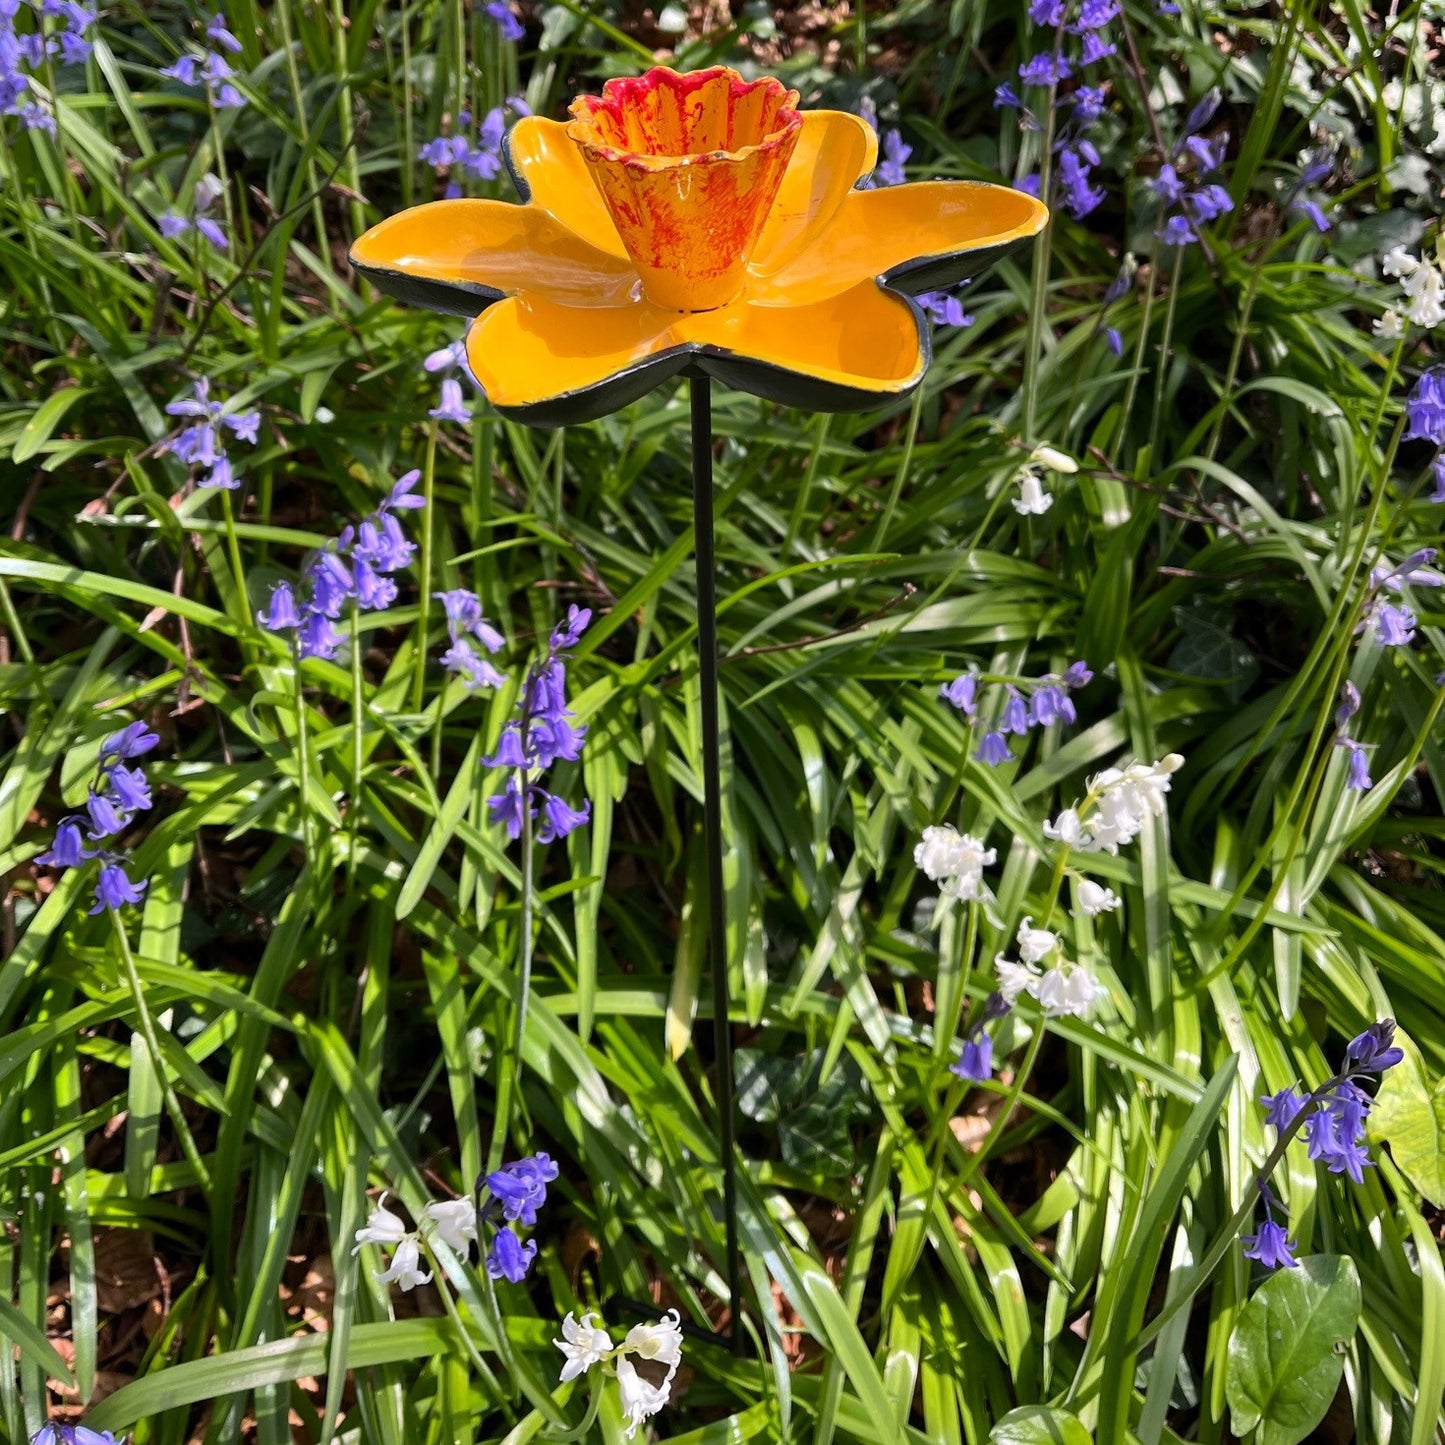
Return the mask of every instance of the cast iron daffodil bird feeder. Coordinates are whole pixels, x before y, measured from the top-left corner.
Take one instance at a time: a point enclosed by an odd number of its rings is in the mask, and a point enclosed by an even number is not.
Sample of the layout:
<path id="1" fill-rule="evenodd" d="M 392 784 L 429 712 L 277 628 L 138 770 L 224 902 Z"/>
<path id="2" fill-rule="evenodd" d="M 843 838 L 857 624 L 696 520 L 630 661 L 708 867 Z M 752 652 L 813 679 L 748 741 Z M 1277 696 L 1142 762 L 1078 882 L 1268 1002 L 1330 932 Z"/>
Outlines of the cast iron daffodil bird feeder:
<path id="1" fill-rule="evenodd" d="M 876 161 L 877 137 L 868 123 L 846 112 L 798 110 L 798 94 L 771 77 L 748 81 L 728 67 L 688 73 L 661 68 L 605 83 L 602 94 L 574 100 L 569 123 L 526 117 L 510 132 L 506 159 L 523 203 L 458 198 L 419 205 L 375 225 L 351 248 L 352 265 L 382 291 L 406 302 L 474 318 L 466 340 L 469 368 L 493 407 L 504 418 L 549 428 L 596 419 L 682 374 L 690 384 L 710 953 L 731 1341 L 741 1347 L 732 1064 L 722 868 L 710 384 L 714 380 L 772 401 L 815 411 L 864 410 L 901 397 L 920 384 L 930 360 L 929 326 L 913 295 L 960 285 L 1038 234 L 1049 216 L 1041 202 L 1008 187 L 963 181 L 934 181 L 860 190 Z"/>

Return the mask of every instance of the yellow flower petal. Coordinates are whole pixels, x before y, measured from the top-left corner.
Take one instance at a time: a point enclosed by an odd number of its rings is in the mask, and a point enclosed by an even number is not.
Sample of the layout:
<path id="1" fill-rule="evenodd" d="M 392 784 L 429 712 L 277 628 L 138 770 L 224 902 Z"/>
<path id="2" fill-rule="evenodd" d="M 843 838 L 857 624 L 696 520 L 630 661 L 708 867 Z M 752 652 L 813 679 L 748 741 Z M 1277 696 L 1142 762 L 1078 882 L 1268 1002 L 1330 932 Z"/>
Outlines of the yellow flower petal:
<path id="1" fill-rule="evenodd" d="M 367 231 L 351 248 L 352 264 L 387 293 L 418 304 L 469 315 L 503 296 L 523 290 L 580 307 L 613 307 L 625 302 L 639 282 L 635 271 L 625 258 L 602 250 L 565 227 L 541 208 L 480 199 L 441 200 L 403 211 Z M 591 191 L 591 180 L 583 174 L 583 181 Z"/>
<path id="2" fill-rule="evenodd" d="M 551 214 L 560 224 L 610 254 L 623 259 L 627 255 L 579 148 L 567 135 L 567 124 L 535 116 L 521 119 L 509 133 L 506 141 L 510 163 L 526 190 L 523 199 Z"/>
<path id="3" fill-rule="evenodd" d="M 642 301 L 612 308 L 580 309 L 527 294 L 500 302 L 479 316 L 467 336 L 468 364 L 493 406 L 541 426 L 583 421 L 626 405 L 693 363 L 725 382 L 789 404 L 845 409 L 866 407 L 908 390 L 922 378 L 925 362 L 917 318 L 909 303 L 865 280 L 846 293 L 800 307 L 736 302 L 709 312 L 679 314 Z"/>
<path id="4" fill-rule="evenodd" d="M 877 153 L 877 136 L 871 127 L 854 114 L 834 111 L 804 111 L 802 129 L 776 199 L 755 250 L 751 269 L 759 275 L 777 271 L 787 263 L 829 223 L 858 178 L 873 169 Z"/>
<path id="5" fill-rule="evenodd" d="M 779 270 L 756 280 L 753 297 L 805 303 L 845 292 L 861 280 L 884 276 L 900 267 L 897 284 L 910 293 L 954 284 L 1014 245 L 1037 234 L 1048 220 L 1048 210 L 1035 198 L 1009 187 L 964 181 L 934 181 L 848 193 L 821 234 Z"/>

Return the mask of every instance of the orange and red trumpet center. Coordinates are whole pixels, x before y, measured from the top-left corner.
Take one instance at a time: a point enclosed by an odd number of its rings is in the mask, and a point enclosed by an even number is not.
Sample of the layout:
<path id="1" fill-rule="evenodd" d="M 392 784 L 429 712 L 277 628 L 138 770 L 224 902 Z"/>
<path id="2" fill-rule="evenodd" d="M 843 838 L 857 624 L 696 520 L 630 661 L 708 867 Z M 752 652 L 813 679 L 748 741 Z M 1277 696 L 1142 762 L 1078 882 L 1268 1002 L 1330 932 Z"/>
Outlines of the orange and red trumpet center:
<path id="1" fill-rule="evenodd" d="M 640 77 L 609 80 L 600 96 L 580 96 L 570 107 L 569 137 L 579 147 L 626 250 L 637 269 L 648 301 L 681 312 L 716 309 L 735 299 L 743 288 L 748 262 L 776 197 L 802 127 L 796 94 L 771 77 L 749 82 L 727 67 L 685 73 L 656 67 Z"/>

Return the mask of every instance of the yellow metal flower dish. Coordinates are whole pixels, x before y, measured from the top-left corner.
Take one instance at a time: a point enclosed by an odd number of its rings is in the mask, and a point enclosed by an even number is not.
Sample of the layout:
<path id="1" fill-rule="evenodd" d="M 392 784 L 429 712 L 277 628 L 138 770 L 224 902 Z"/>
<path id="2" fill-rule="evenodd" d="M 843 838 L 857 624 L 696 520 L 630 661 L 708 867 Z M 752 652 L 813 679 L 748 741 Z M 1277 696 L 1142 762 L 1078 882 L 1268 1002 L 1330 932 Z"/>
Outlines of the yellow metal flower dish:
<path id="1" fill-rule="evenodd" d="M 574 101 L 569 123 L 529 116 L 510 132 L 507 159 L 524 204 L 482 199 L 443 200 L 408 209 L 370 229 L 352 246 L 352 265 L 388 295 L 436 309 L 475 317 L 467 338 L 468 365 L 486 396 L 501 414 L 544 427 L 584 421 L 618 409 L 685 370 L 790 405 L 825 411 L 865 409 L 905 394 L 921 381 L 930 359 L 928 322 L 910 296 L 963 283 L 1042 230 L 1049 213 L 1034 197 L 1007 187 L 967 181 L 927 181 L 877 189 L 858 188 L 877 160 L 877 135 L 863 120 L 846 112 L 797 110 L 798 95 L 770 77 L 748 82 L 727 67 L 687 73 L 656 67 L 640 77 L 609 80 L 600 95 Z"/>

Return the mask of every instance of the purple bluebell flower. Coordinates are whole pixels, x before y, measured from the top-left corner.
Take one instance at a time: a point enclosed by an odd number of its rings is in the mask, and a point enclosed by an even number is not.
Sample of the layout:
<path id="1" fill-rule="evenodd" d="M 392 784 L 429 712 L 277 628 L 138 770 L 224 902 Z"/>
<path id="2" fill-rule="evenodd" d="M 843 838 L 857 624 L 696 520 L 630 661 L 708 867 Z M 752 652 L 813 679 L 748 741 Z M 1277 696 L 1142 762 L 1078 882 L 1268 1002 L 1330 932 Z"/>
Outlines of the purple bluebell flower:
<path id="1" fill-rule="evenodd" d="M 397 479 L 380 508 L 383 512 L 390 510 L 412 510 L 424 508 L 426 504 L 425 497 L 414 494 L 414 489 L 421 476 L 420 469 L 412 469 Z"/>
<path id="2" fill-rule="evenodd" d="M 196 87 L 200 82 L 200 60 L 192 54 L 184 54 L 171 65 L 160 70 L 160 75 L 173 80 L 186 87 Z"/>
<path id="3" fill-rule="evenodd" d="M 1004 108 L 1023 109 L 1022 102 L 1012 84 L 1008 82 L 1002 82 L 995 89 L 993 103 L 994 108 Z"/>
<path id="4" fill-rule="evenodd" d="M 1081 0 L 1076 20 L 1069 28 L 1072 33 L 1081 34 L 1090 31 L 1102 29 L 1120 16 L 1122 10 L 1118 0 Z"/>
<path id="5" fill-rule="evenodd" d="M 158 227 L 162 236 L 167 239 L 173 239 L 187 232 L 191 226 L 190 221 L 173 210 L 167 210 L 157 218 Z"/>
<path id="6" fill-rule="evenodd" d="M 1361 696 L 1357 687 L 1352 681 L 1346 680 L 1341 689 L 1341 700 L 1335 713 L 1335 723 L 1337 728 L 1342 728 L 1359 711 L 1361 704 Z"/>
<path id="7" fill-rule="evenodd" d="M 1445 503 L 1445 454 L 1436 458 L 1432 465 L 1433 480 L 1433 490 L 1428 500 L 1435 504 Z"/>
<path id="8" fill-rule="evenodd" d="M 1102 115 L 1106 107 L 1106 100 L 1104 88 L 1095 86 L 1079 85 L 1069 98 L 1073 107 L 1073 123 L 1081 129 L 1085 129 L 1094 124 Z"/>
<path id="9" fill-rule="evenodd" d="M 1094 675 L 1085 662 L 1081 660 L 1073 663 L 1065 670 L 1062 680 L 1065 686 L 1072 690 L 1076 690 L 1086 686 L 1092 681 Z"/>
<path id="10" fill-rule="evenodd" d="M 499 35 L 502 40 L 512 42 L 524 39 L 525 29 L 504 0 L 489 0 L 483 7 L 486 14 L 497 26 Z"/>
<path id="11" fill-rule="evenodd" d="M 558 760 L 575 761 L 580 758 L 587 728 L 574 726 L 560 709 L 536 716 L 530 728 L 529 741 L 536 765 L 543 768 L 551 767 Z"/>
<path id="12" fill-rule="evenodd" d="M 504 1278 L 514 1283 L 520 1283 L 526 1276 L 537 1251 L 536 1241 L 530 1240 L 523 1244 L 508 1226 L 498 1230 L 486 1259 L 488 1274 L 494 1279 Z"/>
<path id="13" fill-rule="evenodd" d="M 466 640 L 458 639 L 442 655 L 440 661 L 446 670 L 459 675 L 470 689 L 501 687 L 507 680 L 494 666 L 479 654 Z"/>
<path id="14" fill-rule="evenodd" d="M 197 479 L 197 485 L 202 488 L 220 488 L 228 490 L 237 490 L 240 485 L 240 479 L 235 473 L 230 457 L 223 454 L 216 458 L 209 471 Z"/>
<path id="15" fill-rule="evenodd" d="M 875 172 L 876 181 L 885 186 L 901 185 L 906 180 L 905 163 L 913 149 L 903 141 L 901 134 L 896 128 L 891 128 L 884 135 L 882 141 L 882 159 L 878 162 Z"/>
<path id="16" fill-rule="evenodd" d="M 222 224 L 213 218 L 197 215 L 194 220 L 195 229 L 215 250 L 223 252 L 228 250 L 229 242 Z"/>
<path id="17" fill-rule="evenodd" d="M 1107 348 L 1116 358 L 1122 356 L 1124 347 L 1123 339 L 1120 331 L 1116 328 L 1109 327 L 1104 329 L 1104 336 Z"/>
<path id="18" fill-rule="evenodd" d="M 1064 0 L 1029 0 L 1028 11 L 1031 21 L 1036 25 L 1049 28 L 1056 28 L 1062 25 L 1066 17 L 1067 9 Z"/>
<path id="19" fill-rule="evenodd" d="M 1305 1098 L 1297 1093 L 1292 1087 L 1286 1087 L 1275 1094 L 1261 1097 L 1260 1102 L 1266 1109 L 1265 1122 L 1281 1132 L 1288 1129 L 1305 1104 Z"/>
<path id="20" fill-rule="evenodd" d="M 1394 1043 L 1396 1024 L 1393 1018 L 1388 1017 L 1371 1024 L 1347 1045 L 1345 1057 L 1346 1069 L 1353 1072 L 1380 1073 L 1403 1061 L 1405 1052 Z"/>
<path id="21" fill-rule="evenodd" d="M 206 55 L 202 68 L 202 75 L 208 85 L 218 85 L 233 78 L 235 71 L 219 52 L 211 52 Z"/>
<path id="22" fill-rule="evenodd" d="M 1020 79 L 1026 84 L 1040 86 L 1051 86 L 1072 76 L 1072 68 L 1067 58 L 1061 55 L 1056 57 L 1052 52 L 1042 52 L 1029 58 L 1019 68 Z"/>
<path id="23" fill-rule="evenodd" d="M 391 606 L 398 594 L 397 586 L 390 576 L 379 570 L 370 562 L 364 559 L 357 559 L 354 566 L 358 604 L 364 610 L 380 610 Z"/>
<path id="24" fill-rule="evenodd" d="M 354 574 L 336 550 L 327 547 L 317 553 L 303 575 L 310 585 L 310 607 L 331 620 L 339 618 L 347 602 L 357 594 Z"/>
<path id="25" fill-rule="evenodd" d="M 1003 733 L 1026 735 L 1031 727 L 1029 706 L 1015 687 L 1009 685 L 1007 697 L 998 729 Z"/>
<path id="26" fill-rule="evenodd" d="M 1256 1234 L 1242 1237 L 1245 1257 L 1259 1262 L 1269 1269 L 1295 1266 L 1297 1262 L 1292 1253 L 1294 1245 L 1288 1238 L 1287 1229 L 1267 1215 Z"/>
<path id="27" fill-rule="evenodd" d="M 1414 639 L 1416 622 L 1415 613 L 1407 606 L 1397 606 L 1379 601 L 1374 610 L 1375 636 L 1382 646 L 1392 647 L 1408 645 Z"/>
<path id="28" fill-rule="evenodd" d="M 1007 741 L 1001 732 L 991 730 L 985 733 L 975 754 L 976 760 L 990 766 L 997 766 L 1014 760 Z"/>
<path id="29" fill-rule="evenodd" d="M 1035 725 L 1046 726 L 1061 721 L 1071 724 L 1076 721 L 1077 715 L 1071 699 L 1063 687 L 1055 684 L 1047 683 L 1035 690 L 1030 701 L 1030 720 Z"/>
<path id="30" fill-rule="evenodd" d="M 1095 32 L 1089 30 L 1083 37 L 1080 59 L 1080 66 L 1089 66 L 1117 54 L 1117 45 L 1107 42 Z"/>
<path id="31" fill-rule="evenodd" d="M 229 30 L 224 11 L 219 11 L 208 20 L 205 33 L 211 42 L 232 53 L 240 53 L 243 48 L 241 41 Z"/>
<path id="32" fill-rule="evenodd" d="M 1170 247 L 1191 245 L 1197 240 L 1197 234 L 1187 217 L 1180 215 L 1175 215 L 1168 218 L 1164 226 L 1155 233 L 1157 238 L 1166 246 Z"/>
<path id="33" fill-rule="evenodd" d="M 119 834 L 128 826 L 130 819 L 128 814 L 107 791 L 98 792 L 93 788 L 89 791 L 85 807 L 91 824 L 86 835 L 94 841 Z"/>
<path id="34" fill-rule="evenodd" d="M 101 868 L 95 888 L 95 905 L 87 911 L 93 916 L 105 910 L 118 910 L 126 905 L 139 903 L 143 899 L 147 884 L 144 880 L 138 883 L 132 882 L 121 863 L 107 862 Z"/>
<path id="35" fill-rule="evenodd" d="M 453 639 L 468 632 L 483 618 L 482 604 L 476 594 L 467 589 L 458 588 L 434 593 L 432 597 L 442 602 L 444 614 Z"/>
<path id="36" fill-rule="evenodd" d="M 1445 587 L 1445 576 L 1431 567 L 1438 554 L 1435 547 L 1419 548 L 1396 566 L 1384 561 L 1371 570 L 1370 583 L 1372 587 L 1384 586 L 1396 592 L 1402 591 L 1405 586 Z"/>
<path id="37" fill-rule="evenodd" d="M 576 646 L 592 618 L 592 610 L 572 604 L 569 608 L 566 618 L 553 629 L 549 639 L 549 645 L 553 651 L 564 650 Z"/>
<path id="38" fill-rule="evenodd" d="M 30 1445 L 118 1445 L 112 1432 L 97 1431 L 82 1424 L 66 1424 L 55 1421 L 47 1421 L 30 1440 Z"/>
<path id="39" fill-rule="evenodd" d="M 296 634 L 297 650 L 301 658 L 333 660 L 342 644 L 342 638 L 332 625 L 332 620 L 324 613 L 313 607 L 307 607 L 303 612 Z"/>
<path id="40" fill-rule="evenodd" d="M 1090 184 L 1090 163 L 1084 153 L 1084 142 L 1078 148 L 1065 146 L 1058 154 L 1058 176 L 1066 207 L 1075 219 L 1082 219 L 1099 206 L 1106 197 L 1103 189 Z M 1097 164 L 1097 151 L 1093 161 Z"/>
<path id="41" fill-rule="evenodd" d="M 1206 174 L 1222 168 L 1228 142 L 1227 134 L 1221 133 L 1212 138 L 1207 138 L 1197 135 L 1188 135 L 1183 142 L 1183 149 L 1193 157 L 1201 174 Z"/>
<path id="42" fill-rule="evenodd" d="M 506 1164 L 486 1176 L 486 1186 L 501 1206 L 504 1219 L 532 1228 L 536 1223 L 536 1211 L 546 1203 L 546 1185 L 558 1178 L 559 1168 L 544 1151 Z"/>
<path id="43" fill-rule="evenodd" d="M 505 827 L 509 837 L 514 841 L 521 836 L 523 825 L 523 802 L 521 786 L 514 772 L 509 778 L 502 792 L 488 799 L 487 804 L 492 823 Z"/>
<path id="44" fill-rule="evenodd" d="M 157 746 L 161 740 L 143 721 L 135 721 L 105 739 L 102 745 L 101 758 L 128 761 L 145 754 Z"/>
<path id="45" fill-rule="evenodd" d="M 1427 440 L 1437 446 L 1445 446 L 1445 366 L 1424 372 L 1418 380 L 1406 403 L 1407 428 L 1403 440 Z"/>
<path id="46" fill-rule="evenodd" d="M 429 415 L 435 419 L 465 425 L 471 421 L 471 413 L 464 401 L 460 384 L 455 378 L 447 378 L 442 382 L 441 397 L 439 405 L 429 411 Z"/>
<path id="47" fill-rule="evenodd" d="M 35 861 L 44 866 L 60 869 L 76 867 L 96 856 L 96 851 L 84 849 L 82 827 L 76 819 L 66 819 L 57 826 L 55 836 L 50 848 L 36 857 Z"/>
<path id="48" fill-rule="evenodd" d="M 300 621 L 293 588 L 289 583 L 281 582 L 273 588 L 267 607 L 257 613 L 258 623 L 267 630 L 274 632 L 286 631 L 298 626 Z"/>
<path id="49" fill-rule="evenodd" d="M 1193 218 L 1201 222 L 1211 221 L 1233 210 L 1234 204 L 1227 190 L 1220 185 L 1211 183 L 1203 186 L 1185 196 L 1184 203 Z"/>
<path id="50" fill-rule="evenodd" d="M 512 768 L 523 768 L 529 764 L 522 748 L 520 724 L 512 720 L 505 726 L 500 734 L 496 751 L 490 757 L 484 757 L 483 762 L 489 767 Z"/>
<path id="51" fill-rule="evenodd" d="M 1150 188 L 1163 204 L 1170 205 L 1180 202 L 1185 193 L 1185 186 L 1173 164 L 1164 163 L 1160 169 L 1158 175 L 1149 182 Z"/>
<path id="52" fill-rule="evenodd" d="M 950 1068 L 950 1072 L 963 1079 L 975 1082 L 984 1082 L 992 1077 L 992 1038 L 980 1027 L 966 1038 L 962 1046 L 960 1057 Z"/>
<path id="53" fill-rule="evenodd" d="M 940 687 L 940 695 L 967 716 L 973 716 L 976 710 L 976 701 L 979 679 L 975 673 L 967 673 Z"/>
<path id="54" fill-rule="evenodd" d="M 573 809 L 560 798 L 540 789 L 542 799 L 541 824 L 538 834 L 538 841 L 545 843 L 564 837 L 590 821 L 590 801 L 584 800 L 581 810 Z"/>
<path id="55" fill-rule="evenodd" d="M 106 774 L 109 783 L 108 792 L 113 795 L 120 808 L 130 813 L 147 810 L 152 806 L 152 797 L 149 783 L 144 774 L 139 768 L 129 768 L 120 763 L 115 763 Z"/>
<path id="56" fill-rule="evenodd" d="M 947 292 L 938 291 L 919 294 L 914 298 L 935 325 L 964 328 L 973 324 L 973 316 L 965 312 L 959 298 Z"/>
<path id="57" fill-rule="evenodd" d="M 1299 197 L 1290 202 L 1288 212 L 1302 214 L 1314 227 L 1318 232 L 1323 233 L 1331 229 L 1331 224 L 1320 205 L 1315 201 L 1307 197 Z"/>
<path id="58" fill-rule="evenodd" d="M 1352 790 L 1361 791 L 1369 790 L 1373 785 L 1369 770 L 1367 750 L 1360 743 L 1345 739 L 1342 744 L 1347 747 L 1349 754 L 1346 787 Z"/>

